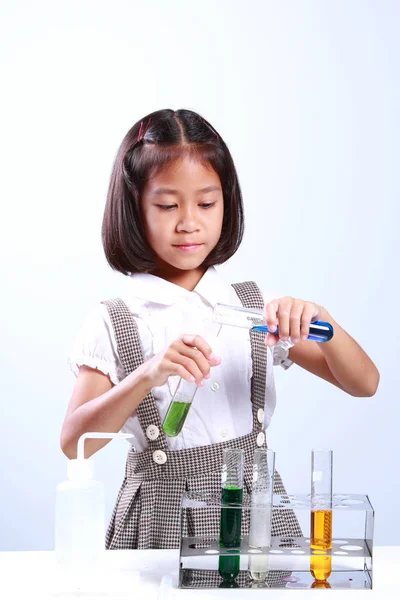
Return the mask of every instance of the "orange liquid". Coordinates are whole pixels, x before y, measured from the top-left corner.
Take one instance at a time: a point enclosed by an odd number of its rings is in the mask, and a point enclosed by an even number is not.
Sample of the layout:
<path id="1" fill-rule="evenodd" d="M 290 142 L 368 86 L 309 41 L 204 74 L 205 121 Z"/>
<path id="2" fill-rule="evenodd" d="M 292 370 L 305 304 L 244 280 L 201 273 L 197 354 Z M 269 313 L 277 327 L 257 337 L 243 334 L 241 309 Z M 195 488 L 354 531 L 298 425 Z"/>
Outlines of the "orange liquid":
<path id="1" fill-rule="evenodd" d="M 316 510 L 311 512 L 311 533 L 310 546 L 312 550 L 320 551 L 321 555 L 317 554 L 311 555 L 310 566 L 310 570 L 312 574 L 317 581 L 325 581 L 330 575 L 332 570 L 331 561 L 331 556 L 326 556 L 322 552 L 332 548 L 332 510 Z"/>
<path id="2" fill-rule="evenodd" d="M 314 581 L 311 586 L 312 589 L 329 589 L 331 588 L 330 584 L 326 581 Z"/>
<path id="3" fill-rule="evenodd" d="M 311 541 L 310 545 L 312 549 L 321 550 L 332 549 L 332 510 L 316 510 L 311 512 Z"/>

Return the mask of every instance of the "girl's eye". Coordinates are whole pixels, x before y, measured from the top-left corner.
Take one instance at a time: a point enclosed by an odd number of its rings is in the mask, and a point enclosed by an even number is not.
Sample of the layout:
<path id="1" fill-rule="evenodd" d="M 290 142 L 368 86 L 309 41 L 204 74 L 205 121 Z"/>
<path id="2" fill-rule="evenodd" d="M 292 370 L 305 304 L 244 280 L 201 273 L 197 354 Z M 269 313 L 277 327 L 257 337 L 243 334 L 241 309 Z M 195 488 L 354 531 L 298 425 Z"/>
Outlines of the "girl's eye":
<path id="1" fill-rule="evenodd" d="M 170 210 L 176 206 L 174 205 L 156 205 L 162 210 L 166 210 L 164 211 Z"/>
<path id="2" fill-rule="evenodd" d="M 157 205 L 157 207 L 164 211 L 168 211 L 173 209 L 177 205 L 173 204 L 175 205 Z M 200 207 L 204 209 L 208 209 L 212 207 L 216 204 L 216 202 L 212 202 L 210 203 L 203 203 L 199 204 Z"/>

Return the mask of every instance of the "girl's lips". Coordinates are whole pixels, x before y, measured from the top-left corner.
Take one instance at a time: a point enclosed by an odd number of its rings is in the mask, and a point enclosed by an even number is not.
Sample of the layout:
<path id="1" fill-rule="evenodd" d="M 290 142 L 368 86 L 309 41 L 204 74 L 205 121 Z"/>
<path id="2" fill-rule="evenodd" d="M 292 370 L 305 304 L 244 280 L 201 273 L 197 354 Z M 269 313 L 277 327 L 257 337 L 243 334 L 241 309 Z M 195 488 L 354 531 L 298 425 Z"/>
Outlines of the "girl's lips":
<path id="1" fill-rule="evenodd" d="M 175 248 L 184 252 L 193 252 L 195 251 L 203 245 L 201 244 L 190 244 L 185 245 L 174 245 Z"/>

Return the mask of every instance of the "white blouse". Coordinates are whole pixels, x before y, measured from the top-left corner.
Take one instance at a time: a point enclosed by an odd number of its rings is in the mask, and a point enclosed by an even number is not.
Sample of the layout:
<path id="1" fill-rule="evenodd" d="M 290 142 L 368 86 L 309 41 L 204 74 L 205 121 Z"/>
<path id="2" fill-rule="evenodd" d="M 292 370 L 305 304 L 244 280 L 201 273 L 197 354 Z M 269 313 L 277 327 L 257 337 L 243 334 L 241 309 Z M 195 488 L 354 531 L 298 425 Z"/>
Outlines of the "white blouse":
<path id="1" fill-rule="evenodd" d="M 192 292 L 153 275 L 145 274 L 132 274 L 131 292 L 121 297 L 130 309 L 138 327 L 145 361 L 164 349 L 181 334 L 194 333 L 202 335 L 217 356 L 221 358 L 221 364 L 211 368 L 211 377 L 205 380 L 204 387 L 199 387 L 181 433 L 175 438 L 167 437 L 169 449 L 174 450 L 221 442 L 248 434 L 252 429 L 251 385 L 252 369 L 250 336 L 247 329 L 216 325 L 211 321 L 214 304 L 218 303 L 241 306 L 240 300 L 231 285 L 224 281 L 214 267 L 210 267 Z M 124 371 L 118 356 L 114 332 L 106 306 L 99 302 L 85 319 L 76 338 L 68 362 L 73 372 L 77 377 L 81 364 L 98 369 L 109 376 L 113 384 L 117 385 L 124 377 Z M 285 369 L 291 364 L 287 357 L 290 344 L 279 342 L 272 350 L 268 347 L 264 418 L 264 429 L 269 426 L 276 404 L 273 364 L 281 364 Z M 162 422 L 180 378 L 172 375 L 164 385 L 152 389 Z M 120 431 L 132 433 L 135 437 L 131 442 L 138 452 L 147 449 L 147 441 L 134 412 L 128 419 Z"/>

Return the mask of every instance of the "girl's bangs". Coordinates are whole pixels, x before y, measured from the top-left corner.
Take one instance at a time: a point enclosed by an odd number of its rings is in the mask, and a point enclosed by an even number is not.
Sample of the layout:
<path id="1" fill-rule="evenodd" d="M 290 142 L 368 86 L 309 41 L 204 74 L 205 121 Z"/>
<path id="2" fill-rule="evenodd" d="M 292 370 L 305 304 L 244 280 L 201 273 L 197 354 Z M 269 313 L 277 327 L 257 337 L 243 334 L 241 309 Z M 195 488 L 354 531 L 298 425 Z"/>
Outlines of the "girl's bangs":
<path id="1" fill-rule="evenodd" d="M 140 158 L 140 170 L 146 178 L 150 178 L 155 177 L 158 173 L 171 164 L 180 162 L 186 158 L 197 161 L 215 171 L 221 178 L 220 168 L 222 163 L 219 149 L 216 145 L 207 143 L 199 144 L 194 143 L 178 145 L 164 145 L 147 143 L 143 148 Z"/>

